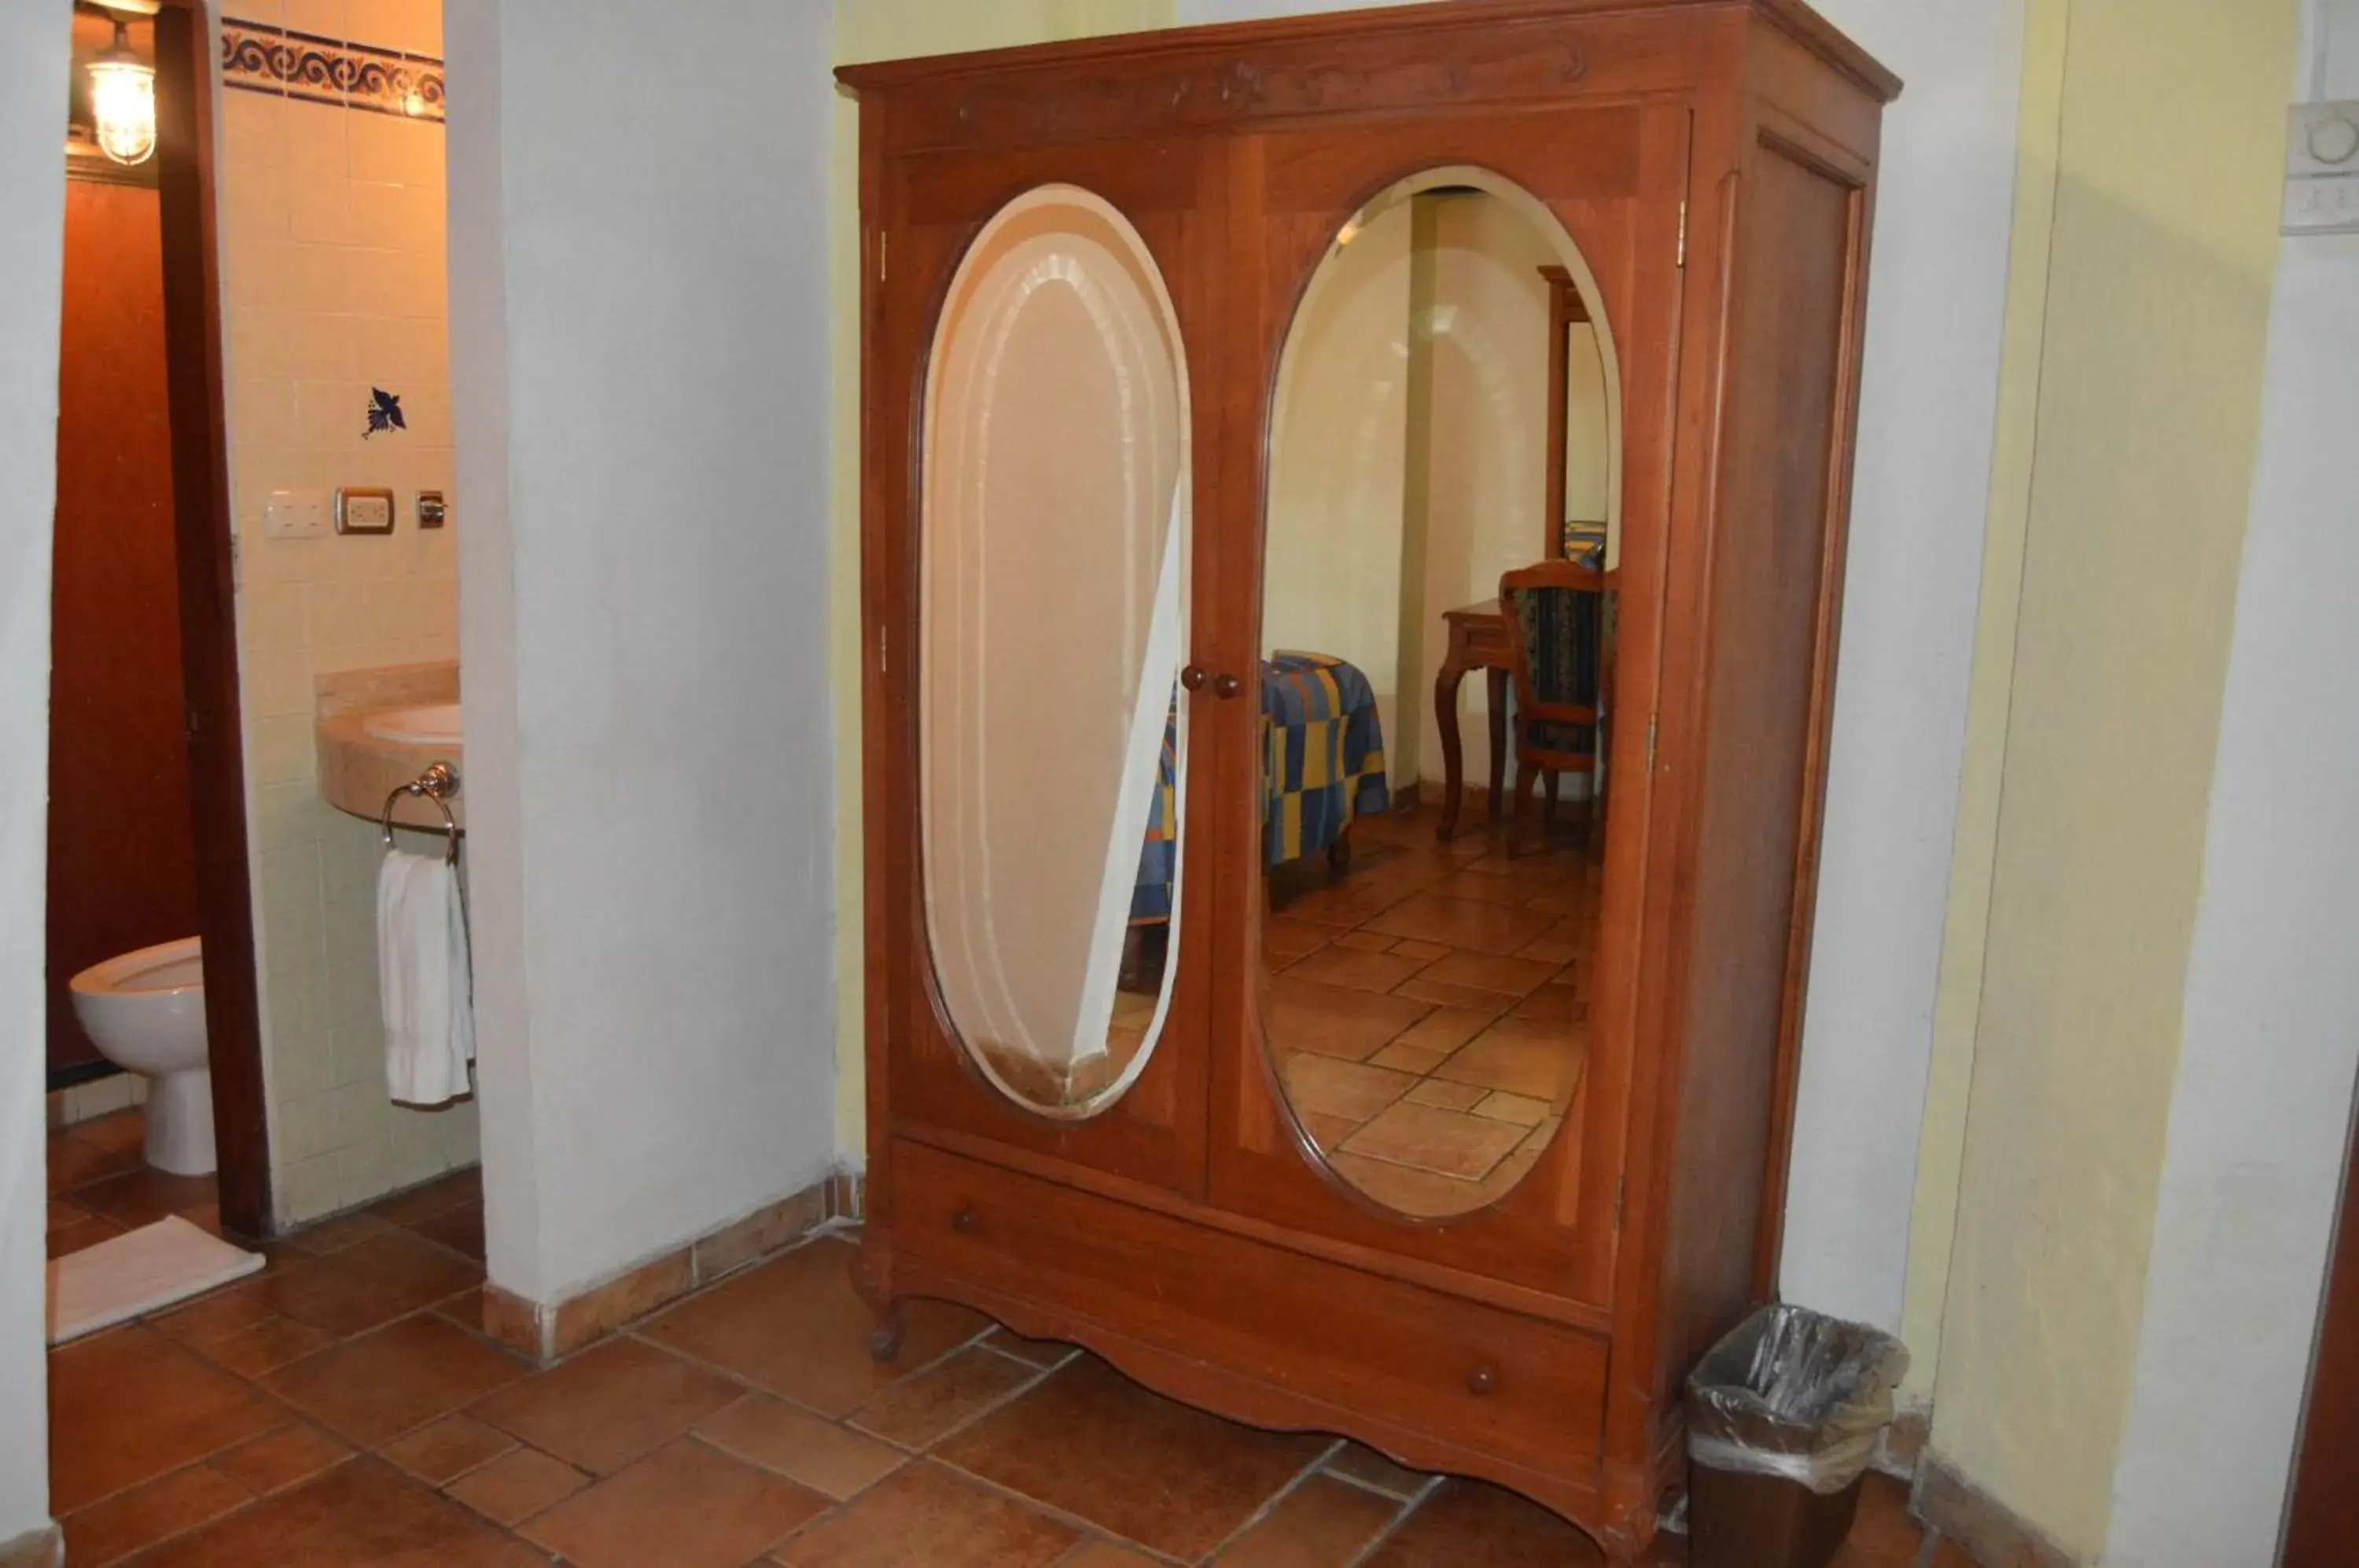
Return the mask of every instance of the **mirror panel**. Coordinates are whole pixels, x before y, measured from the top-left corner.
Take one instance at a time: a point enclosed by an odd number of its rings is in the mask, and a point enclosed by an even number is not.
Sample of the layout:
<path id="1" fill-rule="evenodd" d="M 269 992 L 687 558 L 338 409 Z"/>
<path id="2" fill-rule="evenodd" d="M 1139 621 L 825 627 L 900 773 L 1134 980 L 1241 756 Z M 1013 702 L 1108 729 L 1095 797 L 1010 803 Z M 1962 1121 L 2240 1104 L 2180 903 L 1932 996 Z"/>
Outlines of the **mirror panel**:
<path id="1" fill-rule="evenodd" d="M 1188 617 L 1188 410 L 1183 353 L 1170 299 L 1145 241 L 1110 203 L 1073 186 L 1041 186 L 1014 200 L 983 228 L 951 281 L 930 353 L 924 414 L 919 554 L 919 781 L 923 893 L 936 978 L 951 1029 L 987 1078 L 1015 1100 L 1052 1117 L 1084 1117 L 1112 1103 L 1142 1070 L 1164 1027 L 1175 965 L 1185 813 L 1186 694 L 1176 682 Z"/>
<path id="2" fill-rule="evenodd" d="M 1336 1173 L 1373 1202 L 1415 1219 L 1440 1219 L 1492 1205 L 1514 1189 L 1577 1114 L 1598 948 L 1610 656 L 1618 423 L 1614 356 L 1593 276 L 1553 215 L 1527 193 L 1483 171 L 1443 169 L 1401 181 L 1344 223 L 1312 277 L 1288 332 L 1270 432 L 1263 627 L 1265 871 L 1260 1018 L 1272 1069 L 1304 1138 Z M 1506 723 L 1509 774 L 1522 739 L 1535 787 L 1520 834 L 1468 800 L 1453 835 L 1440 833 L 1451 732 L 1461 733 L 1469 797 L 1485 791 L 1492 706 Z M 1501 609 L 1502 575 L 1555 561 Z M 1466 700 L 1428 698 L 1472 654 Z M 1512 678 L 1516 648 L 1527 650 L 1525 682 Z"/>

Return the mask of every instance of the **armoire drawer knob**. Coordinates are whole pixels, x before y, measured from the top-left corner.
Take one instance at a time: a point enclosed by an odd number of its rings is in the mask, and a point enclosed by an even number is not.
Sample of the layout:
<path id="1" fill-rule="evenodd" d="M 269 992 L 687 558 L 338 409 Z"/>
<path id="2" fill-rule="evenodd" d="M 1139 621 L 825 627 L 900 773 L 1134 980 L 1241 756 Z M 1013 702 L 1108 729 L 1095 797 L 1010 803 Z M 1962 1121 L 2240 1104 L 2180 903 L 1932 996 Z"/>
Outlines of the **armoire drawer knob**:
<path id="1" fill-rule="evenodd" d="M 962 1205 L 952 1214 L 951 1223 L 953 1230 L 963 1235 L 973 1235 L 977 1226 L 977 1218 L 972 1207 Z"/>
<path id="2" fill-rule="evenodd" d="M 1486 1363 L 1476 1367 L 1466 1377 L 1466 1386 L 1469 1391 L 1477 1396 L 1486 1396 L 1495 1392 L 1499 1385 L 1499 1377 L 1495 1367 Z"/>
<path id="3" fill-rule="evenodd" d="M 1200 666 L 1191 664 L 1185 667 L 1180 675 L 1181 684 L 1191 691 L 1202 690 L 1210 679 L 1209 672 Z"/>

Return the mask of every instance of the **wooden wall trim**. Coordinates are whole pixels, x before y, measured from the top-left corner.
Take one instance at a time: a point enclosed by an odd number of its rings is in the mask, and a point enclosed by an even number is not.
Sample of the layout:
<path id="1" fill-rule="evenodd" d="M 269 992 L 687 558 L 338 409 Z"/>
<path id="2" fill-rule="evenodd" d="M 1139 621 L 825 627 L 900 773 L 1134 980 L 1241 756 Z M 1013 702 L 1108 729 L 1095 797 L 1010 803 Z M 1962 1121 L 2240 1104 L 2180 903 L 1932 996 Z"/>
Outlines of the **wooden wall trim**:
<path id="1" fill-rule="evenodd" d="M 166 0 L 156 18 L 158 171 L 163 246 L 167 376 L 172 419 L 172 465 L 200 924 L 205 957 L 206 1012 L 218 1151 L 221 1217 L 225 1230 L 253 1240 L 270 1235 L 273 1214 L 245 813 L 245 768 L 235 633 L 232 518 L 223 387 L 223 354 L 215 222 L 211 57 L 202 0 Z"/>

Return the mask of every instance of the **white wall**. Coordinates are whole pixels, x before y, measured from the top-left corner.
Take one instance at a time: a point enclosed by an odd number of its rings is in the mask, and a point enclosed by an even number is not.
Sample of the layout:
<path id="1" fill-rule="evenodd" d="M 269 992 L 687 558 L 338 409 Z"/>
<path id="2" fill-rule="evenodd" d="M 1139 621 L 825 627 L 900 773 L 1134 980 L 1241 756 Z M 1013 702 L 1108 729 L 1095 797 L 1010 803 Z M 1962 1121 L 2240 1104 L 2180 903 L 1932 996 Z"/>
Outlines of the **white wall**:
<path id="1" fill-rule="evenodd" d="M 2022 30 L 2021 0 L 1820 0 L 1819 9 L 1908 82 L 1884 120 L 1848 567 L 1821 877 L 1780 1286 L 1787 1299 L 1888 1327 L 1898 1326 L 1959 782 L 1989 483 L 2010 229 Z"/>
<path id="2" fill-rule="evenodd" d="M 2287 236 L 2276 277 L 2259 454 L 2249 515 L 2205 850 L 2206 874 L 2187 972 L 2183 1031 L 2126 1432 L 2117 1466 L 2105 1563 L 2117 1568 L 2257 1568 L 2275 1560 L 2341 1187 L 2359 1050 L 2359 972 L 2350 963 L 2350 932 L 2359 922 L 2359 837 L 2349 830 L 2350 803 L 2359 797 L 2359 661 L 2354 661 L 2348 607 L 2359 594 L 2359 538 L 2349 527 L 2354 468 L 2348 437 L 2359 419 L 2359 236 Z M 2359 97 L 2359 0 L 2335 0 L 2334 57 L 2307 50 L 2300 96 Z"/>
<path id="3" fill-rule="evenodd" d="M 43 1096 L 45 1068 L 43 985 L 49 616 L 64 190 L 61 146 L 70 65 L 69 7 L 24 5 L 0 10 L 0 1546 L 49 1525 L 43 1267 L 47 1214 Z"/>
<path id="4" fill-rule="evenodd" d="M 1917 1143 L 1930 1052 L 1931 1019 L 1962 744 L 1997 384 L 2021 51 L 2021 0 L 1819 0 L 1821 12 L 1908 81 L 1885 125 L 1833 753 L 1782 1279 L 1785 1294 L 1810 1305 L 1897 1327 L 1900 1318 Z M 1291 0 L 1179 0 L 1182 23 L 1344 7 Z"/>
<path id="5" fill-rule="evenodd" d="M 825 295 L 830 23 L 822 0 L 719 0 L 688 8 L 646 0 L 584 7 L 560 0 L 453 0 L 449 19 L 453 369 L 462 507 L 462 618 L 484 1067 L 482 1106 L 491 1275 L 506 1289 L 546 1303 L 811 1182 L 832 1166 L 831 758 L 824 653 L 828 397 Z"/>

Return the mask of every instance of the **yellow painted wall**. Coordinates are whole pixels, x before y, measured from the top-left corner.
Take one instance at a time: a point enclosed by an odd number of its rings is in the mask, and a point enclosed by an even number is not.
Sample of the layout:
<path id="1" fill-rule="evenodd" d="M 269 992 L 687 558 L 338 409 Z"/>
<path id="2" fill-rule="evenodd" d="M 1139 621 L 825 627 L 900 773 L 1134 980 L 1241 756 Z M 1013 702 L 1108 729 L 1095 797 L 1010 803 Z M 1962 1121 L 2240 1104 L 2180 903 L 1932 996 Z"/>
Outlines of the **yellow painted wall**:
<path id="1" fill-rule="evenodd" d="M 2021 200 L 2032 209 L 2015 255 L 1984 606 L 1934 1077 L 1912 1250 L 1910 1325 L 1920 1334 L 1938 1309 L 1933 1447 L 2000 1501 L 2083 1559 L 2102 1551 L 2138 1329 L 2169 1103 L 2256 436 L 2296 15 L 2294 0 L 2031 0 Z"/>
<path id="2" fill-rule="evenodd" d="M 864 1122 L 859 564 L 859 338 L 857 112 L 852 94 L 838 89 L 830 188 L 832 408 L 829 669 L 834 707 L 836 831 L 837 1132 L 839 1149 L 857 1161 L 864 1148 Z M 834 60 L 841 63 L 947 53 L 1169 26 L 1173 0 L 834 0 Z"/>

